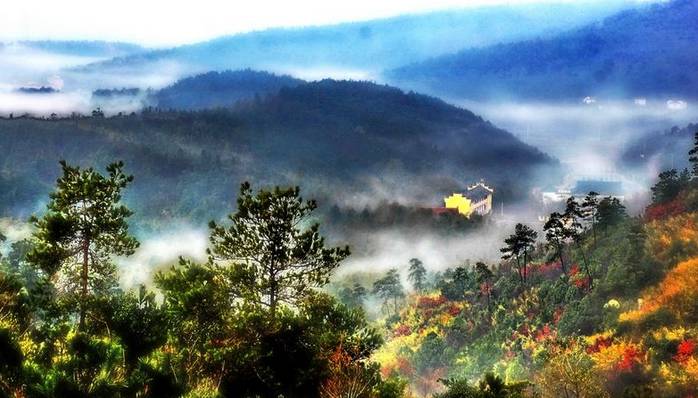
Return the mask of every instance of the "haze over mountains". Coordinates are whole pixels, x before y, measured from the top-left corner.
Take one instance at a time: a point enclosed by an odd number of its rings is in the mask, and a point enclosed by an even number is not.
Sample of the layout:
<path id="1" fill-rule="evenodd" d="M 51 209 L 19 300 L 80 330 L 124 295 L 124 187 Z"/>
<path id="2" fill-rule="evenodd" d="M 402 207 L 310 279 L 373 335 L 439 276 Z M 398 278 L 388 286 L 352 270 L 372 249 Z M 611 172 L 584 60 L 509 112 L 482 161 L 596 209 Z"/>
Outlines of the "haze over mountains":
<path id="1" fill-rule="evenodd" d="M 691 0 L 676 0 L 635 9 L 627 10 L 598 22 L 550 38 L 540 38 L 467 50 L 392 70 L 387 73 L 388 79 L 395 84 L 450 97 L 480 99 L 513 98 L 542 100 L 549 99 L 579 99 L 589 96 L 624 98 L 642 97 L 665 98 L 697 98 L 698 94 L 695 89 L 698 84 L 698 2 Z"/>
<path id="2" fill-rule="evenodd" d="M 323 198 L 326 205 L 361 206 L 391 201 L 438 207 L 442 193 L 461 188 L 463 181 L 486 178 L 498 187 L 499 200 L 526 195 L 537 173 L 556 169 L 554 160 L 470 112 L 447 104 L 437 99 L 416 94 L 406 94 L 397 89 L 370 83 L 324 80 L 281 89 L 278 94 L 239 103 L 234 107 L 212 111 L 186 112 L 147 111 L 127 116 L 51 119 L 16 118 L 0 120 L 0 149 L 5 155 L 0 162 L 0 213 L 25 214 L 40 209 L 40 202 L 55 179 L 60 158 L 82 165 L 101 165 L 115 159 L 124 159 L 129 170 L 139 175 L 128 200 L 145 221 L 161 218 L 182 217 L 204 223 L 211 218 L 221 216 L 230 208 L 238 183 L 248 179 L 258 184 L 301 184 L 313 196 Z"/>
<path id="3" fill-rule="evenodd" d="M 332 77 L 363 79 L 377 77 L 382 70 L 471 47 L 476 47 L 540 36 L 548 36 L 598 19 L 637 4 L 626 0 L 616 0 L 608 2 L 594 1 L 577 4 L 540 4 L 471 8 L 335 25 L 287 29 L 272 29 L 218 38 L 206 42 L 166 49 L 127 52 L 93 60 L 89 66 L 71 64 L 65 66 L 78 68 L 71 71 L 61 68 L 60 74 L 68 87 L 98 89 L 109 83 L 115 86 L 161 87 L 188 75 L 216 70 L 254 68 L 309 79 Z"/>
<path id="4" fill-rule="evenodd" d="M 697 2 L 685 0 L 649 4 L 622 1 L 543 4 L 475 8 L 328 26 L 251 32 L 169 49 L 151 50 L 130 44 L 95 42 L 29 42 L 3 46 L 0 51 L 30 51 L 26 57 L 4 57 L 8 73 L 0 77 L 0 115 L 29 113 L 60 118 L 75 112 L 86 114 L 100 106 L 107 116 L 156 108 L 145 117 L 133 116 L 93 121 L 108 132 L 109 140 L 95 147 L 114 156 L 136 150 L 110 148 L 144 139 L 137 151 L 153 151 L 148 146 L 162 139 L 164 149 L 169 147 L 167 131 L 180 129 L 178 122 L 194 129 L 181 144 L 184 154 L 192 148 L 208 154 L 229 148 L 228 158 L 248 158 L 236 137 L 222 133 L 242 122 L 244 134 L 257 134 L 247 144 L 260 142 L 253 157 L 257 171 L 295 170 L 285 175 L 293 183 L 292 173 L 310 168 L 335 179 L 372 175 L 389 166 L 404 178 L 421 178 L 438 170 L 462 182 L 469 178 L 493 178 L 502 196 L 525 195 L 535 180 L 531 171 L 550 159 L 521 143 L 535 145 L 581 175 L 614 172 L 626 142 L 645 133 L 645 129 L 661 130 L 694 121 L 692 87 L 696 87 Z M 314 80 L 335 75 L 359 79 L 388 79 L 392 86 L 438 95 L 470 111 L 420 99 L 412 108 L 395 105 L 426 97 L 388 87 Z M 380 130 L 379 139 L 361 136 L 367 122 Z M 301 106 L 287 95 L 304 92 Z M 677 98 L 675 110 L 665 105 L 666 97 Z M 13 122 L 46 127 L 54 122 Z M 429 186 L 453 186 L 430 178 Z M 229 171 L 228 178 L 243 178 L 245 173 Z M 612 97 L 622 102 L 618 107 L 603 101 Z M 55 122 L 65 134 L 70 122 Z M 56 90 L 20 90 L 24 87 L 46 87 Z M 601 135 L 613 131 L 613 139 L 600 140 Z M 198 144 L 212 139 L 211 134 L 219 138 L 215 144 Z M 648 98 L 644 103 L 631 102 L 639 96 Z M 42 67 L 22 69 L 23 62 Z M 19 178 L 13 170 L 2 178 Z M 214 108 L 227 108 L 216 112 L 197 112 Z M 155 116 L 158 110 L 179 110 Z M 374 104 L 377 98 L 394 105 Z M 500 159 L 513 157 L 511 165 Z M 590 95 L 589 104 L 580 101 Z M 500 128 L 516 134 L 518 140 Z M 502 103 L 503 98 L 517 103 Z"/>

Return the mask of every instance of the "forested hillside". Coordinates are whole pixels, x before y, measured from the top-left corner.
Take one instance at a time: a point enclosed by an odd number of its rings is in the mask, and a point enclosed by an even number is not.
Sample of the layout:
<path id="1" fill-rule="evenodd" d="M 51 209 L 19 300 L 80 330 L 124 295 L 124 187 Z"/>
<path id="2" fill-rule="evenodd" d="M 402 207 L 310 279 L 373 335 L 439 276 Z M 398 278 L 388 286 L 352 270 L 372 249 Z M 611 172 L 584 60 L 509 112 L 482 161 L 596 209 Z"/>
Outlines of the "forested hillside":
<path id="1" fill-rule="evenodd" d="M 338 282 L 335 291 L 347 306 L 382 305 L 381 325 L 387 340 L 372 358 L 381 363 L 383 375 L 407 379 L 412 396 L 433 396 L 444 398 L 483 397 L 693 397 L 698 391 L 698 312 L 696 290 L 698 279 L 698 132 L 690 155 L 692 170 L 665 170 L 651 189 L 652 201 L 639 218 L 628 215 L 621 201 L 615 198 L 601 198 L 593 192 L 583 198 L 571 198 L 560 212 L 551 213 L 541 231 L 520 223 L 501 244 L 502 260 L 499 264 L 474 263 L 457 264 L 443 272 L 428 271 L 429 259 L 414 259 L 384 274 L 358 274 Z"/>
<path id="2" fill-rule="evenodd" d="M 457 264 L 442 272 L 428 271 L 424 261 L 416 258 L 381 275 L 372 270 L 331 280 L 338 266 L 350 255 L 350 248 L 327 246 L 314 219 L 317 202 L 303 199 L 299 187 L 255 190 L 248 182 L 241 183 L 236 208 L 224 222 L 210 222 L 208 259 L 201 263 L 185 258 L 154 276 L 154 285 L 124 292 L 118 285 L 119 271 L 112 260 L 117 256 L 131 256 L 140 244 L 129 228 L 134 212 L 120 200 L 134 180 L 121 162 L 109 164 L 104 171 L 61 163 L 59 176 L 42 214 L 31 218 L 30 237 L 9 242 L 1 233 L 0 282 L 0 392 L 7 397 L 275 397 L 456 398 L 593 397 L 690 397 L 698 393 L 698 323 L 696 285 L 698 276 L 698 132 L 688 157 L 692 170 L 662 172 L 652 190 L 652 201 L 641 217 L 630 217 L 619 199 L 590 192 L 585 198 L 569 198 L 561 211 L 550 213 L 541 232 L 520 223 L 501 244 L 502 262 Z M 380 314 L 375 323 L 368 319 L 365 310 Z"/>
<path id="3" fill-rule="evenodd" d="M 149 100 L 155 107 L 163 109 L 192 110 L 223 107 L 232 107 L 237 101 L 276 94 L 282 87 L 294 87 L 304 82 L 289 76 L 279 76 L 265 72 L 249 70 L 210 72 L 182 79 L 169 86 L 159 90 L 151 95 Z"/>
<path id="4" fill-rule="evenodd" d="M 690 124 L 684 127 L 675 126 L 667 130 L 648 133 L 637 138 L 629 142 L 621 155 L 622 162 L 626 165 L 634 167 L 650 167 L 654 168 L 659 167 L 660 169 L 675 168 L 680 169 L 684 167 L 688 167 L 688 160 L 683 156 L 684 150 L 690 143 L 693 137 L 694 132 L 698 129 L 698 125 L 694 124 Z"/>
<path id="5" fill-rule="evenodd" d="M 141 113 L 106 117 L 97 111 L 89 117 L 42 119 L 19 117 L 0 120 L 0 150 L 4 153 L 0 166 L 0 205 L 4 215 L 26 215 L 37 210 L 56 177 L 56 166 L 61 159 L 84 165 L 106 163 L 113 159 L 122 159 L 138 176 L 126 200 L 142 216 L 141 221 L 172 217 L 185 217 L 202 222 L 222 216 L 234 196 L 234 188 L 239 181 L 250 179 L 260 184 L 292 184 L 302 180 L 310 193 L 327 199 L 325 203 L 351 204 L 352 198 L 344 193 L 390 201 L 399 199 L 383 194 L 367 181 L 376 181 L 387 186 L 399 177 L 412 181 L 400 191 L 426 200 L 426 206 L 438 205 L 442 193 L 452 189 L 461 189 L 467 182 L 485 178 L 498 188 L 498 196 L 504 200 L 526 192 L 539 168 L 557 167 L 554 160 L 470 112 L 446 104 L 440 100 L 369 83 L 327 80 L 282 89 L 278 94 L 241 103 L 233 108 L 194 112 L 147 109 Z"/>
<path id="6" fill-rule="evenodd" d="M 676 96 L 687 98 L 696 98 L 695 88 L 698 83 L 698 48 L 694 45 L 698 38 L 698 28 L 694 22 L 698 17 L 698 3 L 692 0 L 672 0 L 640 9 L 624 11 L 603 21 L 550 38 L 542 38 L 469 50 L 396 69 L 387 73 L 388 78 L 395 84 L 428 92 L 462 98 L 502 98 L 557 99 L 580 100 L 586 96 L 607 96 L 626 98 L 634 96 L 662 98 Z"/>

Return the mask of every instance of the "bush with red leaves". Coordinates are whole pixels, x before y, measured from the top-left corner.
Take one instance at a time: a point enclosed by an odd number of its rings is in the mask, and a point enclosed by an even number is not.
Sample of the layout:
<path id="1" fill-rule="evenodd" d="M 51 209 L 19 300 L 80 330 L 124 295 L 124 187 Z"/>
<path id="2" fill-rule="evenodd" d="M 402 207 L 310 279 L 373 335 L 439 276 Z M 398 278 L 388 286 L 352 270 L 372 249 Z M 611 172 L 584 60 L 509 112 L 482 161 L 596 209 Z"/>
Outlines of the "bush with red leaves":
<path id="1" fill-rule="evenodd" d="M 678 346 L 676 355 L 673 356 L 674 360 L 678 362 L 683 364 L 687 362 L 693 355 L 695 351 L 696 346 L 695 342 L 691 339 L 687 339 L 682 341 Z"/>
<path id="2" fill-rule="evenodd" d="M 655 204 L 648 206 L 645 211 L 645 218 L 648 222 L 651 221 L 664 219 L 681 214 L 685 212 L 684 200 L 680 197 L 678 197 L 673 200 L 665 203 Z"/>

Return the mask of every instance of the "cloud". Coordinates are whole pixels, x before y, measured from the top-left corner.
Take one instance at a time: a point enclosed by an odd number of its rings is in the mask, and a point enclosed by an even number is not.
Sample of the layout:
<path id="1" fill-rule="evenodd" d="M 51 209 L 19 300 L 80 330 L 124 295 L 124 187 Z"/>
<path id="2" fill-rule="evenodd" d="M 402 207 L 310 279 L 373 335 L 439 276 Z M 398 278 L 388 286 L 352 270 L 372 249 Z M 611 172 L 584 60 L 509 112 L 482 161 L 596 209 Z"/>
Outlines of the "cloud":
<path id="1" fill-rule="evenodd" d="M 154 235 L 144 240 L 133 256 L 122 258 L 117 261 L 120 269 L 121 281 L 122 286 L 128 288 L 143 284 L 149 284 L 155 272 L 176 263 L 180 256 L 197 261 L 204 261 L 206 257 L 206 248 L 208 244 L 207 231 L 186 227 L 184 227 L 173 232 L 159 235 Z"/>

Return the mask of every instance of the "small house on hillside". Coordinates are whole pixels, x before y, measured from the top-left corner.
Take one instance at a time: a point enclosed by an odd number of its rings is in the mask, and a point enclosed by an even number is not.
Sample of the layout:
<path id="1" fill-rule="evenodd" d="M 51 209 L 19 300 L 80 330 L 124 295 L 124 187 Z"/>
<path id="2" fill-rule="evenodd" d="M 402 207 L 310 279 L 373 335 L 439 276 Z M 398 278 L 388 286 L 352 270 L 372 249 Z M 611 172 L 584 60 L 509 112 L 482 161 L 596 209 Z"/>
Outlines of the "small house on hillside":
<path id="1" fill-rule="evenodd" d="M 454 193 L 448 197 L 444 198 L 444 209 L 451 209 L 451 211 L 457 210 L 458 213 L 468 218 L 473 214 L 486 215 L 492 212 L 493 196 L 494 190 L 481 181 L 474 185 L 468 186 L 465 192 L 459 193 Z M 439 212 L 435 211 L 435 214 Z"/>

